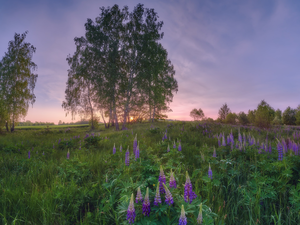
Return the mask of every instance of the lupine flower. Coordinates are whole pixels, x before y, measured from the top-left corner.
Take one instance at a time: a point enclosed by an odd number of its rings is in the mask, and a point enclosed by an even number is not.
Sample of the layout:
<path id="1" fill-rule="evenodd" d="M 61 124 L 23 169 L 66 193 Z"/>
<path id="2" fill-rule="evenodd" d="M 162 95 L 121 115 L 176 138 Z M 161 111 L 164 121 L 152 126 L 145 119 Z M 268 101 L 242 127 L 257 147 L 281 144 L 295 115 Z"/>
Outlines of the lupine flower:
<path id="1" fill-rule="evenodd" d="M 173 200 L 172 194 L 171 193 L 165 184 L 163 184 L 165 191 L 166 194 L 165 199 L 166 204 L 171 205 L 174 203 Z"/>
<path id="2" fill-rule="evenodd" d="M 128 166 L 129 166 L 129 145 L 128 148 L 125 154 L 125 165 Z"/>
<path id="3" fill-rule="evenodd" d="M 226 146 L 225 138 L 223 134 L 222 139 L 222 145 L 225 146 Z"/>
<path id="4" fill-rule="evenodd" d="M 128 208 L 127 213 L 127 219 L 130 225 L 132 223 L 133 225 L 136 215 L 134 205 L 133 194 L 132 194 Z"/>
<path id="5" fill-rule="evenodd" d="M 176 144 L 174 140 L 173 147 L 175 150 L 176 148 Z"/>
<path id="6" fill-rule="evenodd" d="M 178 147 L 178 151 L 181 151 L 182 150 L 181 143 L 179 143 Z"/>
<path id="7" fill-rule="evenodd" d="M 187 219 L 185 215 L 185 212 L 184 207 L 182 204 L 181 210 L 181 214 L 179 220 L 179 225 L 186 225 L 187 223 Z"/>
<path id="8" fill-rule="evenodd" d="M 137 146 L 137 133 L 133 142 L 133 153 L 135 154 Z"/>
<path id="9" fill-rule="evenodd" d="M 279 141 L 277 145 L 278 155 L 278 160 L 281 161 L 282 161 L 283 155 L 283 147 Z"/>
<path id="10" fill-rule="evenodd" d="M 113 153 L 114 155 L 116 153 L 116 149 L 115 144 L 114 142 Z"/>
<path id="11" fill-rule="evenodd" d="M 170 148 L 168 143 L 167 152 L 170 152 Z"/>
<path id="12" fill-rule="evenodd" d="M 192 188 L 192 184 L 187 171 L 186 172 L 186 180 L 184 188 L 184 198 L 186 202 L 191 203 L 192 203 L 193 199 L 196 199 L 197 195 L 193 192 Z"/>
<path id="13" fill-rule="evenodd" d="M 122 152 L 122 143 L 120 146 L 120 152 Z"/>
<path id="14" fill-rule="evenodd" d="M 166 182 L 166 178 L 164 174 L 164 172 L 162 166 L 160 166 L 159 182 L 160 193 L 163 193 L 161 194 L 165 193 L 165 188 L 164 190 L 163 184 L 167 183 Z"/>
<path id="15" fill-rule="evenodd" d="M 174 174 L 171 168 L 170 180 L 169 184 L 170 188 L 176 188 L 177 186 L 176 181 L 174 177 Z"/>
<path id="16" fill-rule="evenodd" d="M 197 224 L 202 224 L 203 219 L 202 214 L 202 204 L 201 202 L 200 207 L 199 213 L 197 219 Z"/>
<path id="17" fill-rule="evenodd" d="M 138 157 L 139 159 L 139 143 L 136 148 L 135 155 L 135 161 Z"/>
<path id="18" fill-rule="evenodd" d="M 161 204 L 161 200 L 159 186 L 159 182 L 157 185 L 155 198 L 154 201 L 154 205 L 158 206 L 158 204 Z"/>
<path id="19" fill-rule="evenodd" d="M 53 142 L 53 144 L 53 150 L 55 147 Z"/>
<path id="20" fill-rule="evenodd" d="M 143 204 L 142 209 L 144 216 L 149 216 L 150 214 L 151 209 L 150 207 L 149 192 L 149 188 L 147 187 L 145 198 Z"/>
<path id="21" fill-rule="evenodd" d="M 58 144 L 61 142 L 61 139 L 59 139 Z"/>
<path id="22" fill-rule="evenodd" d="M 218 139 L 218 146 L 220 147 L 221 146 L 220 139 L 219 137 Z"/>
<path id="23" fill-rule="evenodd" d="M 108 181 L 108 177 L 106 173 L 106 179 L 105 180 L 107 184 Z"/>
<path id="24" fill-rule="evenodd" d="M 44 151 L 43 154 L 44 156 Z"/>
<path id="25" fill-rule="evenodd" d="M 209 163 L 208 177 L 211 179 L 213 178 L 213 174 Z"/>
<path id="26" fill-rule="evenodd" d="M 28 151 L 28 159 L 30 159 L 30 151 Z"/>
<path id="27" fill-rule="evenodd" d="M 272 147 L 270 142 L 269 147 L 269 152 L 271 155 L 272 151 Z"/>
<path id="28" fill-rule="evenodd" d="M 216 157 L 216 150 L 214 146 L 214 150 L 213 157 L 217 158 Z"/>
<path id="29" fill-rule="evenodd" d="M 136 203 L 138 203 L 140 200 L 142 203 L 143 198 L 141 192 L 140 187 L 138 187 L 136 199 Z"/>
<path id="30" fill-rule="evenodd" d="M 70 153 L 68 149 L 67 155 L 67 159 L 69 159 L 70 155 Z"/>

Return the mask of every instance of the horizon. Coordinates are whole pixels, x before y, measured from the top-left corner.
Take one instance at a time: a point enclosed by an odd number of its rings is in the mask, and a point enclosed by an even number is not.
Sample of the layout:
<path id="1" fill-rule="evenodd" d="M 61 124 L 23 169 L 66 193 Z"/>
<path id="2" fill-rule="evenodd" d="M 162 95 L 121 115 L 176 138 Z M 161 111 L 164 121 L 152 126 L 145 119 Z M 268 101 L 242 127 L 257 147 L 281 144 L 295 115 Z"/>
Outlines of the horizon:
<path id="1" fill-rule="evenodd" d="M 296 108 L 300 103 L 299 99 L 300 91 L 297 86 L 300 82 L 299 70 L 300 44 L 297 38 L 300 34 L 300 27 L 296 25 L 300 19 L 300 2 L 284 1 L 214 1 L 188 2 L 174 1 L 155 1 L 151 2 L 131 0 L 127 2 L 130 13 L 140 1 L 147 8 L 153 8 L 158 14 L 159 20 L 164 22 L 163 28 L 164 38 L 160 41 L 168 53 L 168 57 L 174 66 L 175 72 L 175 78 L 178 82 L 178 93 L 174 95 L 173 102 L 169 105 L 173 112 L 167 113 L 169 119 L 185 121 L 191 121 L 190 111 L 195 108 L 203 110 L 206 117 L 216 119 L 218 115 L 218 110 L 226 102 L 233 113 L 255 109 L 261 100 L 265 100 L 270 106 L 283 112 L 287 107 Z M 111 4 L 109 0 L 97 1 L 45 1 L 41 2 L 32 0 L 25 2 L 18 0 L 3 2 L 0 11 L 0 21 L 10 21 L 0 25 L 2 32 L 0 39 L 0 53 L 1 59 L 7 51 L 8 42 L 12 40 L 15 33 L 21 34 L 29 30 L 25 40 L 37 48 L 32 60 L 36 63 L 38 68 L 36 72 L 38 76 L 35 89 L 36 101 L 33 107 L 29 107 L 27 116 L 23 120 L 52 122 L 56 124 L 61 120 L 68 123 L 80 120 L 78 115 L 73 121 L 70 113 L 67 118 L 61 104 L 64 99 L 69 66 L 65 60 L 68 54 L 73 54 L 75 50 L 74 38 L 84 36 L 85 32 L 84 25 L 89 17 L 94 21 L 100 12 L 99 7 L 111 7 L 117 3 L 122 9 L 125 4 L 118 0 Z"/>

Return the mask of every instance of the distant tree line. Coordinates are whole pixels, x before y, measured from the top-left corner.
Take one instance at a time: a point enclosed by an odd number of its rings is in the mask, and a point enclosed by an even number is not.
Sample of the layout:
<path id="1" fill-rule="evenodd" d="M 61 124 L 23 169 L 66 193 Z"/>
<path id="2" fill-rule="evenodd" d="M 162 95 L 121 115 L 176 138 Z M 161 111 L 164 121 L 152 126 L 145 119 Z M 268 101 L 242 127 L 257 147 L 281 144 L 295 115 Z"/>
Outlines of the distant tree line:
<path id="1" fill-rule="evenodd" d="M 74 122 L 70 122 L 68 123 L 67 121 L 67 123 L 60 120 L 59 119 L 58 125 L 74 125 L 85 124 L 89 124 L 89 121 L 87 120 L 82 120 Z"/>
<path id="2" fill-rule="evenodd" d="M 32 122 L 28 120 L 24 121 L 26 122 L 20 122 L 16 123 L 18 127 L 19 126 L 38 126 L 45 125 L 47 126 L 52 125 L 56 125 L 52 122 L 36 122 L 38 121 Z"/>
<path id="3" fill-rule="evenodd" d="M 279 108 L 276 110 L 269 105 L 264 99 L 258 105 L 256 109 L 252 110 L 249 109 L 247 115 L 245 112 L 233 113 L 230 109 L 226 103 L 219 109 L 217 121 L 218 122 L 230 124 L 239 124 L 246 125 L 251 124 L 263 128 L 268 128 L 273 125 L 300 125 L 300 105 L 294 109 L 289 106 L 282 112 Z M 190 115 L 194 120 L 198 120 L 202 119 L 210 121 L 214 121 L 213 119 L 204 117 L 204 113 L 203 113 L 202 109 L 196 110 L 198 109 L 193 109 L 190 113 Z"/>
<path id="4" fill-rule="evenodd" d="M 122 129 L 126 129 L 126 124 L 132 119 L 139 121 L 145 118 L 150 120 L 166 118 L 165 112 L 170 111 L 169 104 L 172 100 L 174 92 L 178 92 L 178 84 L 174 77 L 175 71 L 166 51 L 159 42 L 163 37 L 161 30 L 163 22 L 158 20 L 158 16 L 154 9 L 144 8 L 143 4 L 139 4 L 129 13 L 127 5 L 121 10 L 118 5 L 106 8 L 102 7 L 100 14 L 94 21 L 88 19 L 85 25 L 85 37 L 75 38 L 76 51 L 72 56 L 68 55 L 67 60 L 69 65 L 68 76 L 65 93 L 65 101 L 61 104 L 67 114 L 71 113 L 73 118 L 77 113 L 90 121 L 93 129 L 101 117 L 106 127 L 113 126 L 119 131 L 119 123 L 122 123 Z"/>

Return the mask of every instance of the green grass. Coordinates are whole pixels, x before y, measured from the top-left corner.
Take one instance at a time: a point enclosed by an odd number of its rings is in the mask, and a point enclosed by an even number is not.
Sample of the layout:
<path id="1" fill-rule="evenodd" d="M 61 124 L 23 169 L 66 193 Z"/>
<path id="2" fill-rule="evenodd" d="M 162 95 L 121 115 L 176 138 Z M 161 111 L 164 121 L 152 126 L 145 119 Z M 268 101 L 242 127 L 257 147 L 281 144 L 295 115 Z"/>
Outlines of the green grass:
<path id="1" fill-rule="evenodd" d="M 144 196 L 148 186 L 151 205 L 151 212 L 149 217 L 143 215 L 141 203 L 135 204 L 136 216 L 135 224 L 178 224 L 182 204 L 185 208 L 188 224 L 196 224 L 200 203 L 203 203 L 203 224 L 259 224 L 297 224 L 300 220 L 300 186 L 299 182 L 300 158 L 290 150 L 285 154 L 283 161 L 278 161 L 277 142 L 276 137 L 280 140 L 284 137 L 299 142 L 298 131 L 280 129 L 264 131 L 242 127 L 236 127 L 213 124 L 198 124 L 191 122 L 179 122 L 144 123 L 128 125 L 128 130 L 115 132 L 113 128 L 106 129 L 102 127 L 95 131 L 90 131 L 88 127 L 74 127 L 68 126 L 64 129 L 17 130 L 13 133 L 6 133 L 0 136 L 0 224 L 127 224 L 126 215 L 130 197 L 133 192 L 135 197 L 139 186 Z M 230 145 L 219 147 L 216 135 L 224 132 L 226 137 L 232 131 L 236 144 L 239 130 L 247 136 L 250 135 L 262 143 L 268 135 L 268 141 L 272 143 L 272 153 L 267 153 L 263 150 L 261 155 L 257 146 L 246 146 L 245 150 L 231 149 Z M 162 164 L 168 187 L 169 183 L 170 169 L 174 171 L 177 184 L 177 189 L 169 188 L 175 202 L 170 207 L 164 203 L 164 194 L 161 194 L 163 203 L 155 207 L 153 203 L 160 170 Z M 189 175 L 197 198 L 190 204 L 185 202 L 183 197 L 186 171 Z M 140 158 L 135 160 L 132 146 L 136 133 L 140 151 Z M 128 146 L 130 151 L 130 165 L 125 167 L 125 152 Z M 208 169 L 209 163 L 213 172 L 213 179 L 208 179 Z M 168 140 L 161 141 L 167 128 Z M 182 147 L 181 153 L 177 149 L 180 139 Z M 218 157 L 212 157 L 214 146 Z M 114 143 L 116 147 L 116 154 L 112 154 Z M 66 159 L 68 150 L 71 158 Z M 169 144 L 171 152 L 166 152 Z M 172 149 L 175 140 L 176 149 Z M 122 152 L 118 149 L 122 143 Z M 31 157 L 27 159 L 29 150 Z"/>

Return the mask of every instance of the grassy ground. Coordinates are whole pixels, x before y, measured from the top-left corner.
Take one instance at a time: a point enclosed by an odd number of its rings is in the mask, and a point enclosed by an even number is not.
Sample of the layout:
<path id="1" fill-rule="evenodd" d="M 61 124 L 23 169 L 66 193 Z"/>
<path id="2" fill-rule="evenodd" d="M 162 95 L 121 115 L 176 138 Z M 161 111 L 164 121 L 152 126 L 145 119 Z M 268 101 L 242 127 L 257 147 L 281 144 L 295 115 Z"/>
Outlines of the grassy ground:
<path id="1" fill-rule="evenodd" d="M 127 211 L 131 194 L 136 198 L 137 188 L 140 187 L 144 198 L 147 186 L 149 191 L 151 210 L 149 217 L 144 215 L 141 203 L 135 204 L 135 224 L 178 224 L 182 204 L 185 210 L 188 224 L 197 224 L 200 203 L 202 203 L 203 224 L 297 224 L 300 220 L 300 186 L 299 181 L 300 159 L 296 152 L 289 148 L 284 152 L 282 161 L 278 159 L 277 140 L 288 139 L 298 144 L 300 138 L 299 131 L 289 128 L 285 130 L 278 128 L 274 130 L 264 131 L 255 128 L 235 127 L 213 124 L 199 124 L 191 122 L 162 122 L 153 124 L 147 123 L 129 125 L 127 130 L 116 132 L 112 128 L 108 129 L 101 127 L 95 131 L 91 131 L 86 127 L 72 127 L 65 129 L 18 130 L 13 133 L 0 134 L 0 223 L 5 224 L 128 224 Z M 162 203 L 157 206 L 153 204 L 161 166 L 166 177 L 166 184 L 172 195 L 174 203 L 170 206 L 165 203 L 166 195 L 161 193 Z M 190 202 L 185 201 L 186 172 L 189 175 L 193 189 L 197 197 Z M 169 183 L 171 168 L 174 172 L 178 188 L 170 188 Z M 139 159 L 133 153 L 133 144 L 136 134 L 140 152 Z M 219 146 L 217 137 L 224 133 L 226 145 Z M 245 136 L 245 144 L 241 147 L 237 146 L 240 134 Z M 129 166 L 125 166 L 125 151 L 129 148 Z M 230 133 L 234 138 L 234 145 L 227 144 L 227 137 Z M 260 147 L 267 141 L 271 146 L 271 152 Z M 211 167 L 213 178 L 208 177 L 209 166 Z M 113 148 L 114 144 L 117 150 L 114 155 Z M 180 143 L 182 151 L 177 151 Z M 166 133 L 167 139 L 161 140 Z M 255 144 L 249 144 L 255 138 Z M 216 148 L 216 157 L 212 154 Z M 68 151 L 70 155 L 67 160 Z"/>

